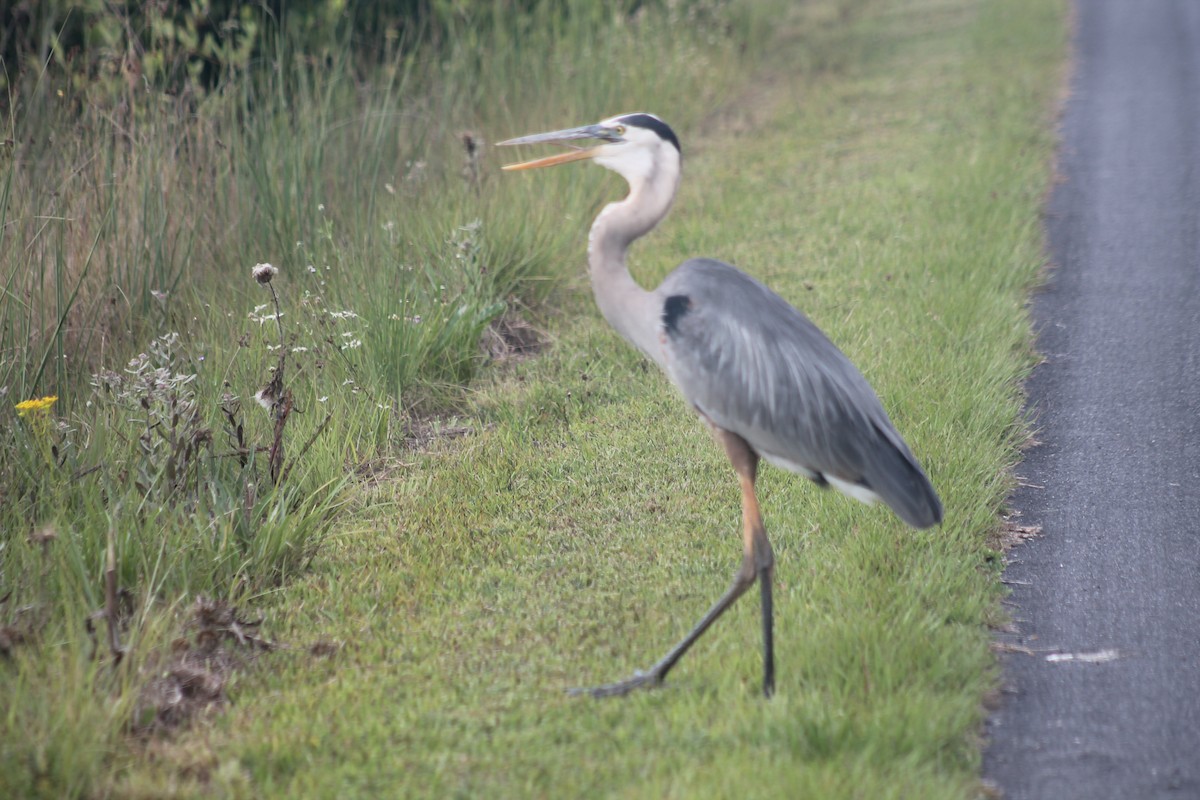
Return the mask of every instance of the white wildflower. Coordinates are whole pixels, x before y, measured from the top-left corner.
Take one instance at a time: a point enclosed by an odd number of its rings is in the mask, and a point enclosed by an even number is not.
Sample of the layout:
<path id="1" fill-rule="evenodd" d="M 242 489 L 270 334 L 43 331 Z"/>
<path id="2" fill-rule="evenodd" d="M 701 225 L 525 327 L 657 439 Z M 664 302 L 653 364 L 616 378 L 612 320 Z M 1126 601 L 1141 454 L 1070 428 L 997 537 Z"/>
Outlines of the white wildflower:
<path id="1" fill-rule="evenodd" d="M 262 325 L 270 322 L 274 322 L 283 316 L 283 313 L 262 314 L 261 311 L 266 306 L 260 306 L 248 314 L 249 319 Z"/>

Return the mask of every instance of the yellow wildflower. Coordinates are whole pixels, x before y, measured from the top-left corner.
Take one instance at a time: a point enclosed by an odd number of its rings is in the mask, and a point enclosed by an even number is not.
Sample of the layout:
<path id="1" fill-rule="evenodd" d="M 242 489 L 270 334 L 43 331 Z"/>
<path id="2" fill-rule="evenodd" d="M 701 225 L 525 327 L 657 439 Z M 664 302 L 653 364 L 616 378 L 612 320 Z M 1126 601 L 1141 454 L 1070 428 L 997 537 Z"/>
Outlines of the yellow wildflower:
<path id="1" fill-rule="evenodd" d="M 39 399 L 30 399 L 17 404 L 15 407 L 19 417 L 25 418 L 31 415 L 41 415 L 47 413 L 58 399 L 58 396 L 47 396 Z"/>

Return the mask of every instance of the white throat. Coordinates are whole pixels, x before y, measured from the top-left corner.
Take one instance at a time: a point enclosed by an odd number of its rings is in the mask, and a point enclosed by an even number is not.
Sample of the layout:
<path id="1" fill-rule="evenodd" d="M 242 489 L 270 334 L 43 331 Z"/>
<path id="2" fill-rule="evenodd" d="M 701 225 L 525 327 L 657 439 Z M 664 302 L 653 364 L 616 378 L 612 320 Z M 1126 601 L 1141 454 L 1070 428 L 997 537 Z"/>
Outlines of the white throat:
<path id="1" fill-rule="evenodd" d="M 598 163 L 622 174 L 629 183 L 630 191 L 624 200 L 607 205 L 597 217 L 591 229 L 588 248 L 589 272 L 596 302 L 607 321 L 625 338 L 661 366 L 664 361 L 658 336 L 660 310 L 653 294 L 639 286 L 628 271 L 626 255 L 632 242 L 648 233 L 669 211 L 679 183 L 680 161 L 678 151 L 668 143 L 660 142 L 660 153 L 643 152 L 641 158 L 596 158 Z"/>

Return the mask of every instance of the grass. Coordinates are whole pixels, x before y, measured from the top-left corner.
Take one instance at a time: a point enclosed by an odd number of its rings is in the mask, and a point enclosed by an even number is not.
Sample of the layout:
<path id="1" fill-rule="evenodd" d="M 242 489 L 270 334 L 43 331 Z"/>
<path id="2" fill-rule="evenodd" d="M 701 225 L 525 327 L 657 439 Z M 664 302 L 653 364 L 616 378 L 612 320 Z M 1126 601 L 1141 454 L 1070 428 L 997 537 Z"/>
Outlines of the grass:
<path id="1" fill-rule="evenodd" d="M 979 794 L 979 727 L 995 676 L 986 626 L 998 618 L 1000 564 L 990 545 L 1023 436 L 1019 382 L 1032 363 L 1023 301 L 1042 264 L 1038 211 L 1048 179 L 1051 110 L 1063 41 L 1061 4 L 883 0 L 858 4 L 811 4 L 785 18 L 773 66 L 749 96 L 696 125 L 678 126 L 687 156 L 685 187 L 671 219 L 634 253 L 634 272 L 650 284 L 685 256 L 701 253 L 725 257 L 766 280 L 810 314 L 864 370 L 943 495 L 948 519 L 934 532 L 909 531 L 884 509 L 868 509 L 774 469 L 762 475 L 762 500 L 777 554 L 778 694 L 768 703 L 759 696 L 759 645 L 755 603 L 741 603 L 680 663 L 665 689 L 606 703 L 568 698 L 563 689 L 615 679 L 647 665 L 684 632 L 724 587 L 737 560 L 737 492 L 727 464 L 667 384 L 600 322 L 581 281 L 551 320 L 552 352 L 501 371 L 475 390 L 470 437 L 432 441 L 371 492 L 306 575 L 265 601 L 278 636 L 294 643 L 337 641 L 337 654 L 317 658 L 298 650 L 247 676 L 234 711 L 165 745 L 118 784 L 129 796 L 200 792 L 278 796 L 964 797 Z M 575 229 L 578 263 L 590 209 L 566 194 L 558 225 Z M 536 175 L 517 179 L 532 195 L 558 190 Z"/>
<path id="2" fill-rule="evenodd" d="M 193 662 L 167 660 L 177 649 L 207 657 L 240 623 L 198 623 L 193 600 L 205 596 L 248 607 L 307 569 L 345 510 L 361 502 L 351 489 L 357 477 L 392 452 L 423 413 L 466 406 L 463 387 L 486 361 L 479 340 L 490 324 L 540 305 L 560 280 L 572 238 L 548 224 L 558 203 L 495 180 L 479 134 L 562 112 L 596 117 L 613 104 L 672 106 L 675 88 L 711 101 L 732 89 L 743 66 L 738 44 L 755 23 L 753 13 L 722 8 L 652 52 L 638 45 L 684 23 L 680 11 L 653 5 L 633 20 L 583 1 L 517 12 L 503 3 L 463 6 L 443 47 L 400 48 L 381 64 L 358 64 L 347 50 L 317 63 L 281 43 L 273 61 L 206 94 L 163 95 L 142 82 L 80 86 L 51 70 L 30 76 L 9 95 L 0 164 L 0 403 L 0 556 L 0 683 L 13 702 L 1 710 L 0 795 L 86 797 L 110 793 L 144 730 L 138 704 L 156 673 L 181 674 L 180 694 L 231 675 L 197 677 Z M 575 183 L 559 178 L 561 193 L 592 203 L 600 177 Z M 572 71 L 579 53 L 622 63 L 624 70 Z M 25 399 L 54 395 L 53 407 L 20 418 L 14 407 Z M 250 276 L 261 261 L 280 267 L 268 289 Z M 261 411 L 254 397 L 273 384 L 278 403 Z"/>
<path id="3" fill-rule="evenodd" d="M 62 796 L 670 796 L 963 797 L 978 793 L 978 728 L 994 678 L 986 625 L 998 618 L 999 562 L 989 545 L 1023 433 L 1018 380 L 1032 364 L 1023 301 L 1042 264 L 1038 211 L 1048 179 L 1050 109 L 1063 45 L 1063 7 L 1053 0 L 823 0 L 773 17 L 743 14 L 728 39 L 688 40 L 676 24 L 594 36 L 592 28 L 517 33 L 483 47 L 464 29 L 461 48 L 431 77 L 398 68 L 393 91 L 351 91 L 334 77 L 311 88 L 298 126 L 269 113 L 229 149 L 245 156 L 207 197 L 214 226 L 172 238 L 191 257 L 150 263 L 216 265 L 181 279 L 188 314 L 144 304 L 145 341 L 194 316 L 182 362 L 210 411 L 228 379 L 247 400 L 275 359 L 271 326 L 250 328 L 251 348 L 234 348 L 250 308 L 268 299 L 242 275 L 258 260 L 280 263 L 286 330 L 328 347 L 323 372 L 302 358 L 294 385 L 312 408 L 327 391 L 337 425 L 307 454 L 299 491 L 326 504 L 326 514 L 257 511 L 250 519 L 282 521 L 221 552 L 200 544 L 238 540 L 177 511 L 165 537 L 157 516 L 136 514 L 120 552 L 127 582 L 156 598 L 124 663 L 151 665 L 190 596 L 214 588 L 267 616 L 270 636 L 290 645 L 236 674 L 228 712 L 166 739 L 124 737 L 138 675 L 93 658 L 76 622 L 102 603 L 106 497 L 144 497 L 126 485 L 56 498 L 63 481 L 40 482 L 5 544 L 3 575 L 54 612 L 45 640 L 67 644 L 18 649 L 1 676 L 15 702 L 5 712 L 4 769 L 11 794 Z M 567 698 L 562 689 L 620 678 L 658 657 L 723 590 L 737 560 L 737 491 L 727 463 L 668 385 L 601 323 L 579 274 L 587 225 L 600 200 L 620 193 L 618 180 L 584 167 L 500 178 L 491 155 L 481 157 L 478 190 L 462 180 L 463 156 L 448 134 L 468 127 L 486 140 L 577 124 L 636 107 L 661 113 L 680 133 L 686 155 L 684 189 L 670 219 L 633 253 L 633 270 L 648 285 L 688 255 L 720 256 L 768 282 L 820 324 L 866 374 L 944 497 L 947 523 L 929 533 L 767 468 L 760 492 L 777 556 L 778 696 L 760 699 L 757 608 L 744 600 L 694 648 L 662 690 L 604 703 Z M 537 304 L 552 347 L 541 357 L 492 370 L 465 395 L 450 387 L 474 373 L 473 338 L 495 302 Z M 453 402 L 469 435 L 388 452 L 392 400 L 413 396 L 432 406 Z M 59 229 L 69 257 L 40 237 L 23 251 L 64 299 L 75 282 L 51 266 L 87 264 L 112 243 L 109 231 Z M 319 314 L 296 307 L 304 291 L 366 319 L 361 348 L 329 350 Z M 383 451 L 386 478 L 316 494 L 306 491 Z M 57 310 L 33 321 L 6 304 L 59 373 Z M 391 315 L 439 319 L 467 347 L 441 351 L 437 334 L 389 325 Z M 320 550 L 296 562 L 285 525 L 315 518 Z M 5 381 L 26 396 L 56 388 L 22 365 Z M 732 50 L 748 40 L 765 66 L 748 82 Z M 140 209 L 166 197 L 142 170 L 133 181 Z M 58 532 L 46 559 L 28 530 L 46 522 Z M 403 179 L 422 160 L 430 185 L 410 195 Z M 124 417 L 109 403 L 106 423 L 91 422 L 89 443 Z M 202 485 L 242 489 L 246 476 L 235 470 Z M 396 118 L 429 124 L 414 132 L 377 127 Z M 296 427 L 294 446 L 307 439 L 320 417 Z M 139 216 L 101 206 L 94 219 Z M 183 218 L 149 210 L 166 230 Z M 430 145 L 426 159 L 391 148 Z M 741 84 L 743 99 L 716 103 Z"/>

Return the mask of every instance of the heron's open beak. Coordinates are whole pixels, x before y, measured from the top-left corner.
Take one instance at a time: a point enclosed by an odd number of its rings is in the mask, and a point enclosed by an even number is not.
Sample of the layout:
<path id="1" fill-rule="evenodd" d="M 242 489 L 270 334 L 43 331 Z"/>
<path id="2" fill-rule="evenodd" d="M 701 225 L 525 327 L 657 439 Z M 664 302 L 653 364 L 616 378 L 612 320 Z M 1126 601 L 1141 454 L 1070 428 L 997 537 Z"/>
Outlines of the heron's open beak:
<path id="1" fill-rule="evenodd" d="M 502 169 L 506 171 L 515 171 L 547 167 L 574 161 L 588 159 L 593 157 L 597 148 L 577 149 L 562 153 L 525 162 L 503 165 Z"/>
<path id="2" fill-rule="evenodd" d="M 576 128 L 526 136 L 499 142 L 497 146 L 507 146 L 548 143 L 553 144 L 562 144 L 572 148 L 568 152 L 520 163 L 502 166 L 504 170 L 513 171 L 546 167 L 594 157 L 597 153 L 598 147 L 580 148 L 570 142 L 587 139 L 609 141 L 620 140 L 612 132 L 600 125 L 590 125 Z"/>

